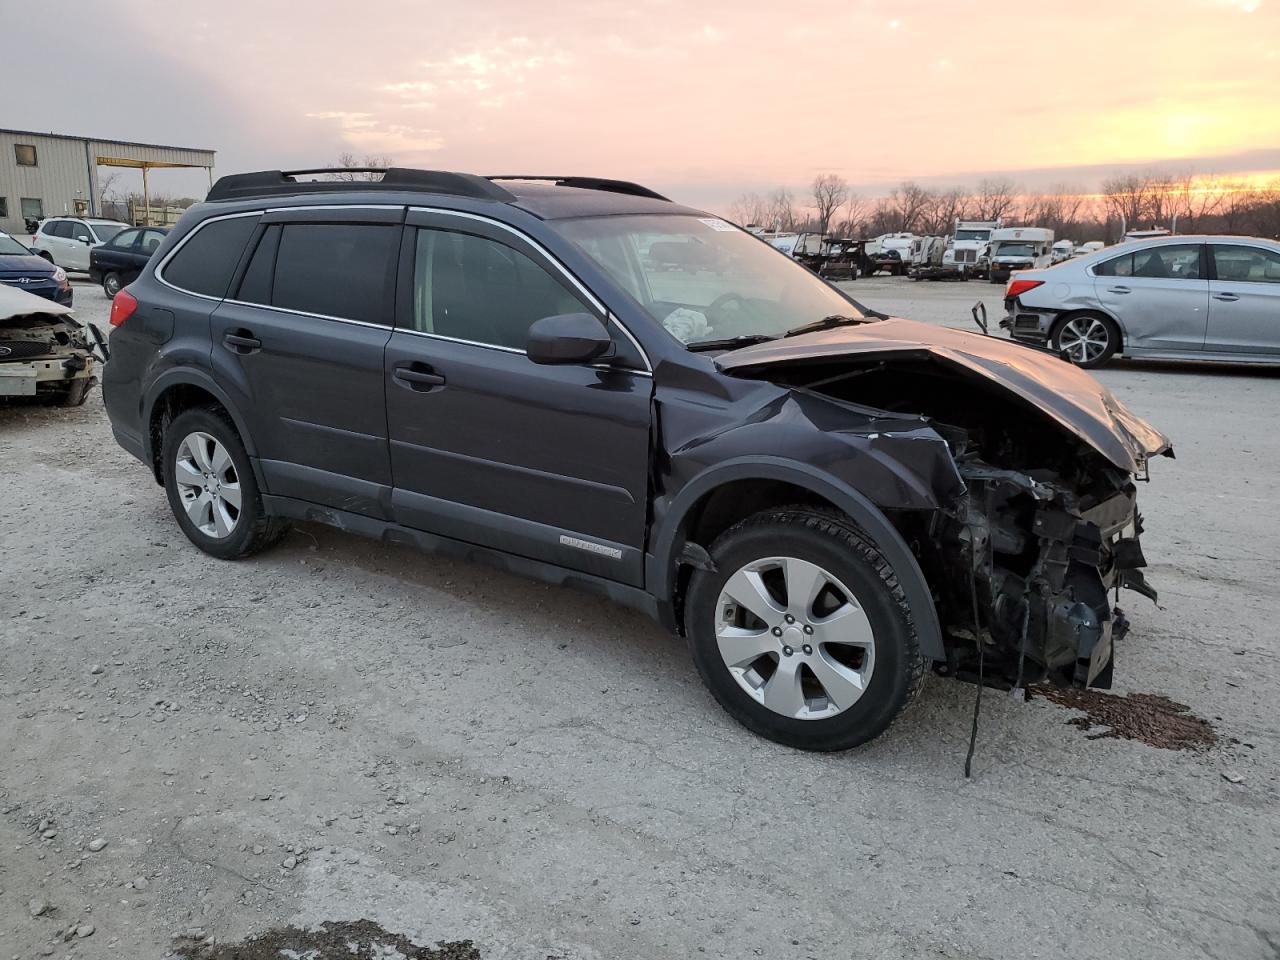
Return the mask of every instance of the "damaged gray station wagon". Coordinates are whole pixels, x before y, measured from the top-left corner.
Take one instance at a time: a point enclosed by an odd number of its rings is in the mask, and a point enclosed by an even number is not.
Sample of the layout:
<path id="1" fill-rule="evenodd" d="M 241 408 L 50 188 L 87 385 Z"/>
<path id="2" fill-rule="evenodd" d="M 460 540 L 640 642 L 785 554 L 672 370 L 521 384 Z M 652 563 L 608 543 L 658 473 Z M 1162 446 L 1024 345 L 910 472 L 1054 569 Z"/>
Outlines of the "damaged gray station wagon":
<path id="1" fill-rule="evenodd" d="M 1087 374 L 1049 353 L 1017 343 L 876 314 L 743 230 L 631 183 L 576 177 L 496 177 L 391 168 L 374 182 L 321 182 L 277 171 L 224 177 L 174 228 L 138 279 L 115 298 L 104 397 L 117 439 L 163 483 L 177 523 L 196 546 L 217 558 L 242 558 L 276 542 L 290 519 L 314 521 L 595 591 L 642 610 L 688 639 L 698 671 L 726 711 L 750 729 L 782 743 L 815 751 L 848 748 L 881 734 L 916 693 L 926 669 L 1006 687 L 1043 682 L 1107 686 L 1127 620 L 1112 600 L 1122 586 L 1146 593 L 1134 483 L 1171 444 Z"/>

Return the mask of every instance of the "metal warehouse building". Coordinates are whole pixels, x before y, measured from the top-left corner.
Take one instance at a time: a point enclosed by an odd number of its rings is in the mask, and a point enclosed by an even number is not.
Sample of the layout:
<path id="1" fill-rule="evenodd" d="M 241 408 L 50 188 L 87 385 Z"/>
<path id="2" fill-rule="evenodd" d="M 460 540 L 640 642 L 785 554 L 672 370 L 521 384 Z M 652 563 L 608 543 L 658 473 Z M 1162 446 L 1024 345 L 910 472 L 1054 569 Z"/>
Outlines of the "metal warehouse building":
<path id="1" fill-rule="evenodd" d="M 79 137 L 0 128 L 0 231 L 16 234 L 28 234 L 27 221 L 60 215 L 100 216 L 101 204 L 98 173 L 99 166 L 127 167 L 142 170 L 145 194 L 149 170 L 159 168 L 206 168 L 212 184 L 214 150 Z"/>

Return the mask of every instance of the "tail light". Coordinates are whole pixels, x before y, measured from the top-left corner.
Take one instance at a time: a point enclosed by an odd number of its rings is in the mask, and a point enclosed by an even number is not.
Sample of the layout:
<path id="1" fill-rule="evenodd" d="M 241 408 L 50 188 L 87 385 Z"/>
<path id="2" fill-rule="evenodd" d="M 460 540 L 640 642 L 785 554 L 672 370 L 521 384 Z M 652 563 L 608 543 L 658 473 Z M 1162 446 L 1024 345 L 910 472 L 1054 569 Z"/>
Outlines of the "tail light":
<path id="1" fill-rule="evenodd" d="M 112 301 L 109 322 L 112 327 L 119 327 L 134 313 L 138 306 L 137 299 L 125 289 L 120 289 Z"/>
<path id="2" fill-rule="evenodd" d="M 1005 299 L 1012 299 L 1037 287 L 1043 285 L 1044 281 L 1040 280 L 1018 279 L 1011 279 L 1007 287 L 1005 294 Z M 113 313 L 113 323 L 115 322 Z"/>

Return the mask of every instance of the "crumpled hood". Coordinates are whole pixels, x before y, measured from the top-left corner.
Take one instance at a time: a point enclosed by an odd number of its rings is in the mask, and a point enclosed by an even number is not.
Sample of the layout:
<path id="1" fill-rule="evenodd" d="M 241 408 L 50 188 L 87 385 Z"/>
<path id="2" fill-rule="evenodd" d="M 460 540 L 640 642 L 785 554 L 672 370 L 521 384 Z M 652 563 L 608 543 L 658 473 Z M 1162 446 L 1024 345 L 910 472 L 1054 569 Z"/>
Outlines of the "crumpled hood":
<path id="1" fill-rule="evenodd" d="M 844 326 L 736 349 L 717 356 L 716 365 L 727 373 L 761 372 L 773 365 L 831 361 L 840 357 L 870 361 L 892 358 L 917 360 L 929 358 L 991 381 L 1040 410 L 1121 468 L 1140 475 L 1148 458 L 1160 454 L 1173 456 L 1169 439 L 1133 413 L 1093 376 L 1056 356 L 1012 341 L 898 318 Z"/>

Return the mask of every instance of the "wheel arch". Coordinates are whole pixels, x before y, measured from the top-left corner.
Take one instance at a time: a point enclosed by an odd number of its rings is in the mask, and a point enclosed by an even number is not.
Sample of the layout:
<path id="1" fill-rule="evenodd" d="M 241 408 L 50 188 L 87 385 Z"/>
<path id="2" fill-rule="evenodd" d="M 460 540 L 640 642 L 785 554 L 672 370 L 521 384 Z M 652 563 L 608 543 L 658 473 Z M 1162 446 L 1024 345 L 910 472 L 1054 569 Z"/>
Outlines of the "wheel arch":
<path id="1" fill-rule="evenodd" d="M 1064 324 L 1070 319 L 1082 316 L 1098 316 L 1111 322 L 1119 333 L 1120 341 L 1116 352 L 1123 352 L 1127 339 L 1127 332 L 1120 319 L 1108 311 L 1099 307 L 1079 307 L 1061 311 L 1054 320 L 1050 333 L 1050 341 L 1055 336 L 1060 325 Z"/>
<path id="2" fill-rule="evenodd" d="M 245 419 L 225 392 L 211 377 L 199 370 L 189 367 L 168 371 L 152 384 L 142 409 L 142 422 L 146 428 L 143 439 L 146 462 L 150 465 L 158 483 L 164 484 L 160 458 L 165 417 L 171 419 L 186 409 L 214 406 L 223 410 L 232 420 L 249 456 L 260 490 L 266 492 L 253 441 Z"/>
<path id="3" fill-rule="evenodd" d="M 678 631 L 680 618 L 678 610 L 690 567 L 680 559 L 687 543 L 707 547 L 696 535 L 715 531 L 719 523 L 707 523 L 707 510 L 727 500 L 740 505 L 735 520 L 769 506 L 781 505 L 783 501 L 738 496 L 751 488 L 801 494 L 804 502 L 826 504 L 848 515 L 892 565 L 910 605 L 922 655 L 942 662 L 946 657 L 941 628 L 930 588 L 920 565 L 899 530 L 876 504 L 851 486 L 807 464 L 782 458 L 755 457 L 732 460 L 708 469 L 688 482 L 670 503 L 656 527 L 647 561 L 646 584 L 658 601 L 667 626 Z M 784 502 L 798 502 L 793 495 Z"/>

